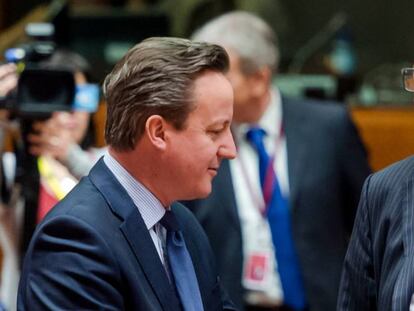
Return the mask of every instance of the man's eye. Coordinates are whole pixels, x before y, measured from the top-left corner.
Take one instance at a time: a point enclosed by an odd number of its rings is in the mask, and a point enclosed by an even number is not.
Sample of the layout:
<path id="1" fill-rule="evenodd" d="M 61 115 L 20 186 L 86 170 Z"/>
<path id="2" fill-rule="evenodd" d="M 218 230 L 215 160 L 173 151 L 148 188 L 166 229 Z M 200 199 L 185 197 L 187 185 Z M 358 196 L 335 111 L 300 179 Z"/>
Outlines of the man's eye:
<path id="1" fill-rule="evenodd" d="M 220 129 L 218 130 L 210 130 L 207 132 L 211 135 L 218 135 L 223 131 Z"/>

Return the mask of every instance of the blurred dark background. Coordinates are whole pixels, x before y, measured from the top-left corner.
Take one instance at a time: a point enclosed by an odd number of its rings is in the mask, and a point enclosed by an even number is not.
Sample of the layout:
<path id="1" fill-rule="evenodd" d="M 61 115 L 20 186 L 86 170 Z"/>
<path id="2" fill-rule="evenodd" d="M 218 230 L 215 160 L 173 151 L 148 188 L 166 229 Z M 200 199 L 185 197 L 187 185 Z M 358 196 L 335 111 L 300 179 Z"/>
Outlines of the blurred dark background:
<path id="1" fill-rule="evenodd" d="M 123 48 L 118 43 L 136 40 L 148 35 L 167 34 L 177 36 L 187 36 L 198 26 L 211 17 L 232 9 L 243 9 L 257 13 L 266 19 L 274 28 L 279 35 L 282 55 L 281 72 L 293 71 L 302 73 L 323 74 L 333 71 L 326 63 L 327 56 L 334 47 L 335 39 L 342 35 L 336 32 L 346 29 L 345 36 L 354 52 L 355 64 L 352 74 L 358 76 L 360 80 L 368 73 L 384 64 L 411 63 L 414 56 L 414 40 L 411 39 L 414 2 L 401 0 L 394 1 L 376 0 L 359 1 L 355 0 L 343 1 L 321 0 L 310 1 L 264 0 L 249 1 L 223 0 L 219 1 L 207 0 L 164 0 L 108 1 L 89 0 L 65 1 L 19 0 L 0 0 L 0 29 L 4 30 L 12 26 L 40 5 L 55 6 L 66 2 L 68 19 L 61 22 L 59 31 L 66 32 L 66 36 L 61 43 L 69 44 L 82 51 L 101 53 L 97 48 L 102 46 L 102 40 L 116 42 L 106 52 L 108 58 L 116 58 Z"/>
<path id="2" fill-rule="evenodd" d="M 74 0 L 70 1 L 56 0 L 52 1 L 38 0 L 0 0 L 0 53 L 24 39 L 22 27 L 28 21 L 50 21 L 55 24 L 57 43 L 75 50 L 87 57 L 93 66 L 97 82 L 101 81 L 106 73 L 131 45 L 149 36 L 168 35 L 187 37 L 195 29 L 209 19 L 230 10 L 240 9 L 254 12 L 263 17 L 278 33 L 281 51 L 280 86 L 285 92 L 295 96 L 330 98 L 366 105 L 395 102 L 408 103 L 413 99 L 401 90 L 400 71 L 401 66 L 411 66 L 414 56 L 414 40 L 411 40 L 414 1 L 357 0 L 343 1 L 319 0 L 312 1 L 298 0 L 293 1 L 281 0 L 220 0 Z"/>
<path id="3" fill-rule="evenodd" d="M 23 29 L 30 22 L 52 22 L 56 29 L 55 40 L 59 46 L 69 48 L 85 56 L 92 65 L 94 81 L 100 83 L 118 59 L 134 44 L 149 36 L 172 36 L 187 37 L 198 27 L 213 17 L 234 9 L 253 12 L 264 18 L 274 29 L 278 35 L 281 52 L 280 68 L 275 81 L 285 95 L 338 100 L 351 108 L 352 115 L 358 127 L 369 152 L 372 168 L 377 169 L 413 153 L 414 117 L 413 94 L 402 90 L 401 68 L 413 66 L 414 58 L 413 21 L 414 1 L 356 0 L 343 1 L 321 0 L 308 1 L 302 0 L 130 0 L 12 0 L 0 0 L 0 62 L 6 50 L 28 40 Z M 97 133 L 102 133 L 106 110 L 100 109 L 97 114 L 98 126 Z"/>
<path id="4" fill-rule="evenodd" d="M 226 11 L 236 8 L 254 11 L 263 16 L 275 29 L 279 35 L 282 52 L 282 71 L 286 70 L 297 52 L 318 33 L 326 28 L 330 20 L 339 13 L 344 13 L 358 61 L 357 74 L 363 74 L 384 63 L 410 61 L 414 54 L 414 45 L 412 25 L 414 6 L 414 2 L 406 0 L 388 1 L 383 0 L 345 1 L 319 0 L 309 1 L 302 0 L 288 1 L 266 0 L 247 1 L 223 0 L 219 1 L 197 0 L 184 0 L 98 1 L 79 0 L 66 2 L 70 9 L 70 13 L 75 19 L 82 15 L 80 23 L 84 23 L 87 15 L 91 18 L 91 23 L 83 31 L 96 32 L 97 36 L 106 29 L 100 29 L 101 24 L 93 24 L 93 18 L 104 13 L 105 9 L 115 16 L 122 11 L 126 11 L 151 15 L 155 12 L 166 15 L 170 23 L 168 30 L 171 35 L 186 36 L 196 27 L 211 17 Z M 40 4 L 49 4 L 57 1 L 25 0 L 0 0 L 0 29 L 6 29 L 23 17 Z M 136 32 L 149 31 L 150 27 L 159 28 L 155 19 L 151 25 L 144 22 L 143 27 L 148 29 L 129 28 L 124 35 L 134 37 Z M 310 59 L 303 70 L 313 72 L 324 69 L 316 67 L 321 65 Z M 326 50 L 331 42 L 327 41 L 313 56 Z M 75 24 L 74 35 L 79 35 L 77 27 L 82 27 Z M 113 25 L 108 25 L 108 29 L 115 26 L 116 16 Z M 108 35 L 107 40 L 113 39 Z"/>

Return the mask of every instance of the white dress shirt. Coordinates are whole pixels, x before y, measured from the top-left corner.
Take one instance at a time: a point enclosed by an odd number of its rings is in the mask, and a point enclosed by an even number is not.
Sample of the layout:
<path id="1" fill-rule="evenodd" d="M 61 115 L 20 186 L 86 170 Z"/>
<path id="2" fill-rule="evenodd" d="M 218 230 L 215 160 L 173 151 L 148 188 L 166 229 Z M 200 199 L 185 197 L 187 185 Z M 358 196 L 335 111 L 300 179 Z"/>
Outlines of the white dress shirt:
<path id="1" fill-rule="evenodd" d="M 251 304 L 281 304 L 283 300 L 283 293 L 279 275 L 277 271 L 277 266 L 270 228 L 268 223 L 259 210 L 264 207 L 260 183 L 259 170 L 259 161 L 256 151 L 246 139 L 245 135 L 249 128 L 249 124 L 240 124 L 233 127 L 238 150 L 238 157 L 230 162 L 231 173 L 241 226 L 244 257 L 244 265 L 251 254 L 256 252 L 268 254 L 268 267 L 265 281 L 257 287 L 243 279 L 243 285 L 247 291 L 246 300 Z M 266 149 L 270 156 L 275 155 L 274 167 L 283 196 L 289 197 L 289 185 L 287 167 L 287 154 L 285 137 L 281 133 L 282 111 L 280 94 L 277 89 L 272 92 L 269 106 L 257 125 L 265 130 L 267 134 L 264 139 Z"/>

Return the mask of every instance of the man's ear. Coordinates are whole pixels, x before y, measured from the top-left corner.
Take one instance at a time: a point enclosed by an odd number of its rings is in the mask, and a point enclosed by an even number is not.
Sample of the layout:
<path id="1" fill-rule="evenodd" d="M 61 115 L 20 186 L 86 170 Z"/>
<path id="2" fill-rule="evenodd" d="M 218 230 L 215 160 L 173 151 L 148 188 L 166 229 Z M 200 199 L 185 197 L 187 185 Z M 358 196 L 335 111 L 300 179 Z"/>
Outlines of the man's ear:
<path id="1" fill-rule="evenodd" d="M 162 116 L 158 115 L 151 115 L 147 120 L 145 126 L 145 131 L 144 135 L 146 135 L 148 139 L 149 142 L 156 148 L 164 150 L 166 147 L 165 135 L 166 125 L 167 125 L 166 121 Z"/>

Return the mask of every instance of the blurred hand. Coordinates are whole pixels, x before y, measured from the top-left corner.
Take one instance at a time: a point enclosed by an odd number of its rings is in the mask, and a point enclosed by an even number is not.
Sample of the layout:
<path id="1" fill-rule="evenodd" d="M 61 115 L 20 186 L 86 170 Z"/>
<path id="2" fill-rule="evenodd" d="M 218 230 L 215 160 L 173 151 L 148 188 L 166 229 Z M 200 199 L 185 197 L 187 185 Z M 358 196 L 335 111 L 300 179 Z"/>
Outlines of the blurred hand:
<path id="1" fill-rule="evenodd" d="M 17 85 L 18 77 L 16 71 L 16 65 L 12 63 L 10 63 L 6 64 L 0 65 L 0 98 L 5 97 L 14 89 L 15 89 Z M 0 120 L 7 120 L 9 115 L 8 111 L 4 109 L 0 109 Z"/>
<path id="2" fill-rule="evenodd" d="M 35 122 L 33 125 L 33 132 L 27 136 L 30 144 L 29 151 L 31 154 L 36 156 L 45 155 L 51 156 L 60 161 L 65 162 L 67 158 L 69 150 L 72 145 L 77 143 L 77 139 L 73 129 L 77 127 L 76 117 L 75 119 L 70 112 L 55 112 L 48 120 L 41 122 Z"/>
<path id="3" fill-rule="evenodd" d="M 0 65 L 0 96 L 3 97 L 5 96 L 12 90 L 17 86 L 17 80 L 16 65 L 11 63 L 7 64 Z"/>

